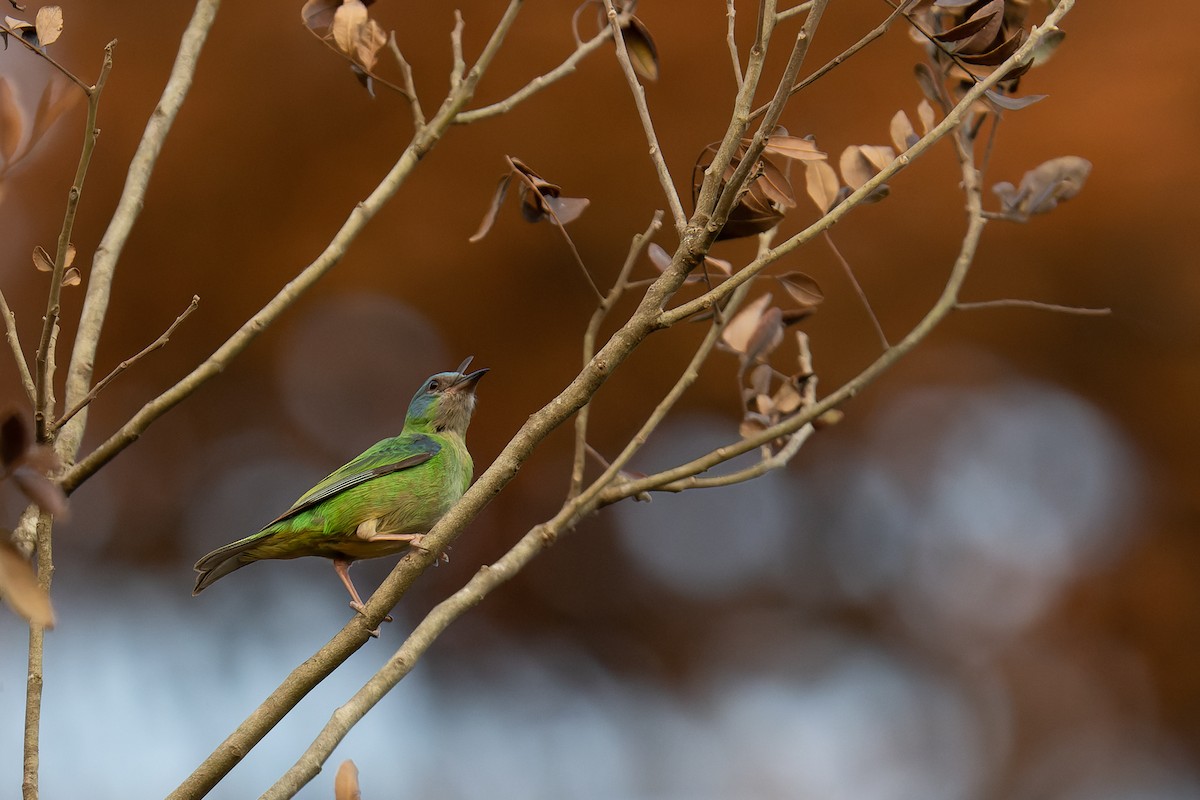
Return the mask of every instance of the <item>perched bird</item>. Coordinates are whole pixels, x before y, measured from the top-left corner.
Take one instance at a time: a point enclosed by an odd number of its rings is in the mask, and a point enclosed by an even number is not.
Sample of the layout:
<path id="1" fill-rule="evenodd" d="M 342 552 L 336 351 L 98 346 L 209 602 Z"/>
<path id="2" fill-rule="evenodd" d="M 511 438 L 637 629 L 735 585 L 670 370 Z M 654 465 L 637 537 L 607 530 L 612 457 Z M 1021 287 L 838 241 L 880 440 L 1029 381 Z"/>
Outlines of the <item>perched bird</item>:
<path id="1" fill-rule="evenodd" d="M 468 358 L 456 371 L 439 373 L 427 379 L 411 400 L 401 435 L 381 441 L 321 481 L 258 533 L 217 549 L 197 561 L 194 595 L 226 575 L 257 560 L 321 556 L 332 559 L 335 570 L 351 596 L 350 606 L 361 613 L 365 607 L 348 574 L 352 561 L 395 554 L 411 546 L 419 547 L 423 536 L 464 493 L 472 477 L 473 465 L 464 437 L 474 409 L 476 385 L 487 369 L 464 374 L 472 358 Z"/>

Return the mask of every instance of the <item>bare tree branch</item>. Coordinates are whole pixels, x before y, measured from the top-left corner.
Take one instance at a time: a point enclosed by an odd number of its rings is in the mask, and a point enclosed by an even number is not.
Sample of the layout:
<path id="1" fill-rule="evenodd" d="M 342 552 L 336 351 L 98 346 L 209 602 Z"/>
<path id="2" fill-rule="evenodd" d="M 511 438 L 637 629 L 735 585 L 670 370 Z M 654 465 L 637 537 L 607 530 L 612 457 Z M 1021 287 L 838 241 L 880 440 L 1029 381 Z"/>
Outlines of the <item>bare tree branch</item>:
<path id="1" fill-rule="evenodd" d="M 677 233 L 682 233 L 687 223 L 687 218 L 684 212 L 673 179 L 665 162 L 646 100 L 644 88 L 639 81 L 633 67 L 621 30 L 621 24 L 612 0 L 603 0 L 614 42 L 618 61 L 629 85 L 639 117 L 649 145 L 649 154 L 668 204 Z"/>
<path id="2" fill-rule="evenodd" d="M 220 0 L 199 0 L 181 40 L 181 44 L 164 91 L 150 119 L 130 165 L 126 182 L 111 221 L 97 248 L 89 275 L 88 287 L 67 373 L 65 403 L 73 407 L 90 391 L 94 369 L 94 360 L 108 306 L 115 268 L 134 224 L 140 213 L 150 178 L 166 137 L 190 87 L 202 47 L 213 24 Z M 59 431 L 56 449 L 65 464 L 72 462 L 77 454 L 86 425 L 86 409 Z"/>
<path id="3" fill-rule="evenodd" d="M 963 302 L 956 303 L 955 310 L 972 310 L 1002 308 L 1024 308 L 1072 315 L 1089 316 L 1105 316 L 1111 314 L 1111 308 L 1104 307 L 1100 308 L 1071 306 L 1047 303 L 1039 301 L 1024 299 L 999 299 L 987 301 Z"/>
<path id="4" fill-rule="evenodd" d="M 49 278 L 50 282 L 41 338 L 35 358 L 34 376 L 36 395 L 34 412 L 36 435 L 39 442 L 48 442 L 50 423 L 54 415 L 52 392 L 54 373 L 54 358 L 52 337 L 56 336 L 59 322 L 61 290 L 78 205 L 99 132 L 96 124 L 99 100 L 105 83 L 113 65 L 113 49 L 115 42 L 110 42 L 105 48 L 102 66 L 96 84 L 87 90 L 88 106 L 83 144 L 75 175 L 68 193 L 66 208 L 58 239 L 54 263 Z"/>
<path id="5" fill-rule="evenodd" d="M 831 227 L 860 203 L 862 199 L 925 153 L 931 146 L 954 130 L 971 111 L 972 106 L 1010 70 L 1030 58 L 1039 44 L 1074 6 L 1075 0 L 1061 0 L 1040 26 L 1036 26 L 1026 41 L 1010 58 L 995 68 L 992 74 L 974 84 L 941 121 L 890 164 L 852 193 L 847 198 L 810 226 L 792 236 L 711 290 L 690 301 L 663 312 L 660 321 L 661 327 L 667 327 L 680 320 L 718 304 L 739 285 L 756 275 L 768 266 Z"/>
<path id="6" fill-rule="evenodd" d="M 176 329 L 198 306 L 199 297 L 194 295 L 189 305 L 155 341 L 130 358 L 123 361 L 111 372 L 94 386 L 86 396 L 54 423 L 55 430 L 67 423 L 72 417 L 93 401 L 106 386 L 123 372 L 142 358 L 167 344 L 171 335 Z"/>
<path id="7" fill-rule="evenodd" d="M 15 316 L 2 292 L 0 292 L 0 313 L 3 317 L 6 331 L 6 337 L 14 358 L 22 383 L 31 405 L 36 404 L 36 390 L 23 349 L 20 343 L 16 327 Z"/>

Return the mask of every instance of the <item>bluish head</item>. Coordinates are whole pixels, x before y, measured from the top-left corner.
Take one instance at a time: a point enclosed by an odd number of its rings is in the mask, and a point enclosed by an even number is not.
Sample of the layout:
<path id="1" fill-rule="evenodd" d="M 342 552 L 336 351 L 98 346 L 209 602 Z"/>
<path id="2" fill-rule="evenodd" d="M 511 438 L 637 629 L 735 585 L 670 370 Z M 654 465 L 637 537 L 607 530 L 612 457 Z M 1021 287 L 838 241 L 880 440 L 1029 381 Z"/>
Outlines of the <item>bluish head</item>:
<path id="1" fill-rule="evenodd" d="M 485 368 L 468 373 L 464 372 L 472 359 L 468 358 L 456 371 L 438 373 L 427 378 L 412 399 L 407 412 L 405 427 L 440 432 L 452 432 L 464 435 L 469 424 L 475 405 L 475 388 L 481 377 L 489 370 Z"/>

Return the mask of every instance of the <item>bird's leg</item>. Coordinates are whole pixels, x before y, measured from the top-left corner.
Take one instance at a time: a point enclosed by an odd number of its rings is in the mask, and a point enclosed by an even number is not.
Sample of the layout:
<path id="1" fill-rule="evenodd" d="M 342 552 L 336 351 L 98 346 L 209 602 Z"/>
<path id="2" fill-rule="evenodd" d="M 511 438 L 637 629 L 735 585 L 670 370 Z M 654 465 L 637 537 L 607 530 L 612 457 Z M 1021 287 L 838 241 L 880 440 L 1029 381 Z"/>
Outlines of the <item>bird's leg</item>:
<path id="1" fill-rule="evenodd" d="M 373 542 L 391 541 L 404 542 L 413 548 L 425 550 L 421 543 L 427 534 L 411 534 L 381 533 L 377 532 L 378 519 L 371 519 L 360 523 L 356 530 L 356 536 L 366 541 Z M 449 561 L 448 556 L 443 552 L 437 561 Z"/>
<path id="2" fill-rule="evenodd" d="M 333 563 L 336 572 L 351 596 L 350 607 L 360 614 L 365 615 L 365 606 L 350 578 L 349 571 L 352 561 L 346 559 L 334 558 Z M 377 638 L 379 633 L 378 628 L 371 631 L 371 635 Z M 393 618 L 389 615 L 384 618 L 384 622 L 391 622 Z"/>

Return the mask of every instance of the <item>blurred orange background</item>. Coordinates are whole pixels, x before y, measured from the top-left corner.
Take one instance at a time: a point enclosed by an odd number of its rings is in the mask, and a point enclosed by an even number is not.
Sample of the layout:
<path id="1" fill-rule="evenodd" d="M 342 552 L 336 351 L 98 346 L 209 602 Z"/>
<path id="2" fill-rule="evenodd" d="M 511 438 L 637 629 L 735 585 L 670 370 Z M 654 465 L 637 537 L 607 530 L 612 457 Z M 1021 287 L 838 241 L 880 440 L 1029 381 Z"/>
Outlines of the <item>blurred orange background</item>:
<path id="1" fill-rule="evenodd" d="M 1195 399 L 1200 395 L 1192 185 L 1200 178 L 1200 77 L 1187 55 L 1200 10 L 1179 0 L 1158 5 L 1151 25 L 1102 3 L 1081 3 L 1065 20 L 1066 44 L 1020 88 L 1049 98 L 1004 118 L 986 182 L 1013 181 L 1044 160 L 1073 153 L 1095 164 L 1083 194 L 1030 224 L 990 223 L 963 299 L 1020 298 L 1113 309 L 1100 319 L 1007 308 L 955 313 L 910 357 L 846 407 L 844 423 L 819 433 L 786 472 L 740 488 L 666 497 L 600 512 L 459 623 L 333 756 L 357 760 L 366 797 L 388 797 L 400 781 L 429 797 L 1193 797 L 1200 793 L 1200 553 Z M 193 600 L 191 562 L 210 549 L 256 530 L 316 480 L 399 426 L 418 380 L 472 355 L 488 374 L 469 440 L 480 472 L 524 421 L 575 375 L 592 297 L 555 230 L 521 221 L 511 199 L 485 240 L 468 245 L 510 154 L 592 205 L 568 230 L 602 288 L 663 201 L 627 87 L 608 46 L 510 115 L 452 130 L 330 274 L 224 372 L 164 418 L 72 497 L 74 519 L 55 531 L 57 629 L 48 637 L 43 779 L 46 796 L 146 797 L 172 789 L 288 672 L 337 630 L 349 613 L 331 568 L 318 560 L 258 564 Z M 208 355 L 314 257 L 398 157 L 411 132 L 407 104 L 381 87 L 373 99 L 300 23 L 297 2 L 224 6 L 121 261 L 96 369 L 98 378 L 157 337 L 197 294 L 201 305 L 164 347 L 118 379 L 93 405 L 84 453 Z M 215 797 L 257 793 L 293 762 L 327 717 L 386 657 L 420 616 L 558 507 L 568 482 L 571 438 L 558 431 L 399 607 L 397 622 L 359 653 L 238 767 Z M 56 59 L 92 81 L 106 41 L 119 39 L 75 234 L 84 280 L 191 10 L 185 4 L 67 3 Z M 832 231 L 894 342 L 910 329 L 940 292 L 965 226 L 954 158 L 944 142 L 893 182 L 888 200 L 858 209 Z M 686 201 L 693 159 L 723 132 L 733 98 L 723 5 L 643 1 L 638 12 L 658 43 L 662 76 L 646 92 L 667 162 Z M 46 289 L 28 254 L 55 241 L 84 123 L 81 102 L 3 185 L 0 276 L 27 352 L 36 344 Z M 792 100 L 782 123 L 828 150 L 887 141 L 888 119 L 901 107 L 915 118 L 917 49 L 901 26 Z M 806 329 L 824 393 L 856 374 L 880 349 L 866 316 L 828 247 L 818 240 L 779 266 L 815 276 L 827 299 Z M 594 406 L 592 444 L 613 455 L 678 376 L 703 330 L 687 327 L 652 337 L 601 391 Z M 721 353 L 634 467 L 647 472 L 733 439 L 739 417 L 733 357 Z M 529 2 L 475 102 L 499 100 L 570 53 L 572 3 Z M 453 6 L 381 0 L 370 13 L 399 40 L 430 114 L 446 88 Z M 16 781 L 25 670 L 23 625 L 0 613 L 0 772 Z M 888 14 L 883 2 L 833 2 L 806 63 L 823 64 Z M 51 70 L 11 43 L 0 68 L 30 109 Z M 467 58 L 480 50 L 502 5 L 463 2 Z M 25 407 L 11 359 L 0 355 L 0 402 Z M 64 291 L 63 364 L 85 287 Z M 391 561 L 356 567 L 360 589 L 377 585 Z M 816 219 L 805 198 L 782 225 L 786 235 Z M 744 264 L 753 242 L 719 243 L 713 254 Z M 749 4 L 737 16 L 744 56 L 754 20 Z M 771 52 L 771 77 L 782 69 L 790 27 Z M 300 796 L 330 796 L 330 770 Z M 21 501 L 5 492 L 5 526 L 16 521 Z M 160 747 L 138 775 L 117 766 L 144 756 Z"/>

